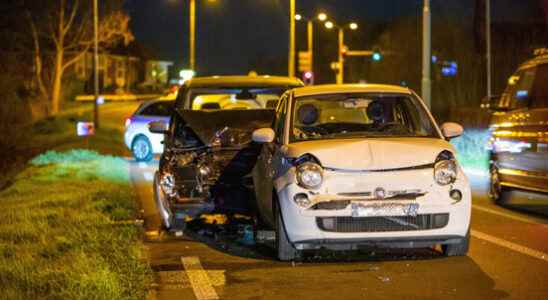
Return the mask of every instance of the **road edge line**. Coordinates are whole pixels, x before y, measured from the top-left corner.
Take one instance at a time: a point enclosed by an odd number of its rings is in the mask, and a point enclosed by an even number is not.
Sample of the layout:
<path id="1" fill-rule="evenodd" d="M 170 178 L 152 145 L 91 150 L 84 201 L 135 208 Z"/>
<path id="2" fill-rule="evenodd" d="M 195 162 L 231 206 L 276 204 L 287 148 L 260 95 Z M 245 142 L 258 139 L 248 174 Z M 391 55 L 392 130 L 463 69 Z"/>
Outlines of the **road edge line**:
<path id="1" fill-rule="evenodd" d="M 213 286 L 207 273 L 203 268 L 198 257 L 181 257 L 181 262 L 183 265 L 190 282 L 195 295 L 198 300 L 214 300 L 219 298 Z"/>
<path id="2" fill-rule="evenodd" d="M 540 251 L 536 250 L 502 239 L 475 230 L 471 230 L 471 235 L 476 238 L 487 241 L 494 244 L 511 250 L 522 254 L 548 262 L 548 254 Z"/>
<path id="3" fill-rule="evenodd" d="M 472 204 L 472 208 L 475 209 L 485 212 L 501 216 L 508 218 L 526 223 L 545 226 L 548 226 L 548 224 L 542 223 L 532 219 L 530 219 L 526 217 L 517 216 L 503 212 L 484 207 L 480 205 L 474 204 Z"/>

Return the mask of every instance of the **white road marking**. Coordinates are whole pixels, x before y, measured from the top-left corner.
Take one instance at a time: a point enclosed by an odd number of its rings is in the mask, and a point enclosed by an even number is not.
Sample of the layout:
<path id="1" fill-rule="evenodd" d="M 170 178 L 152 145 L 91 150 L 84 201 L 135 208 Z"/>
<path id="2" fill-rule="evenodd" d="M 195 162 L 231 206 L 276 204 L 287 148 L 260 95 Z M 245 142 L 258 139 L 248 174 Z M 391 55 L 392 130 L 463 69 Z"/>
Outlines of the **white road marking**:
<path id="1" fill-rule="evenodd" d="M 147 168 L 147 164 L 144 162 L 139 162 L 139 168 L 143 169 Z"/>
<path id="2" fill-rule="evenodd" d="M 150 172 L 143 172 L 143 176 L 146 181 L 152 181 L 153 179 L 153 174 Z"/>
<path id="3" fill-rule="evenodd" d="M 198 300 L 220 299 L 219 298 L 213 286 L 207 273 L 203 268 L 198 257 L 181 257 L 181 261 L 183 265 L 192 287 L 195 295 Z"/>
<path id="4" fill-rule="evenodd" d="M 548 225 L 534 220 L 529 218 L 514 215 L 499 211 L 473 204 L 472 206 L 474 210 L 475 209 L 489 213 L 497 215 L 516 220 L 527 223 L 539 225 L 548 226 Z"/>
<path id="5" fill-rule="evenodd" d="M 502 247 L 518 252 L 522 254 L 548 262 L 548 254 L 523 246 L 492 236 L 475 230 L 471 230 L 471 235 L 476 238 L 484 240 Z"/>

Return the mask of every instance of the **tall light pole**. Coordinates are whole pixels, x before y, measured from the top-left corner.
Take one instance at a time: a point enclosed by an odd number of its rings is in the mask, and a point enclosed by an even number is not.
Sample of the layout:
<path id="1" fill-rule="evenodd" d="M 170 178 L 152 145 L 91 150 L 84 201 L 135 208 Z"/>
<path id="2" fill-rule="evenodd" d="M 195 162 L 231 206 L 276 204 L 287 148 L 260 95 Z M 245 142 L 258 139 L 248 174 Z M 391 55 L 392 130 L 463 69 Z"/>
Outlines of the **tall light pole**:
<path id="1" fill-rule="evenodd" d="M 314 67 L 314 63 L 313 44 L 313 24 L 312 20 L 308 20 L 307 23 L 307 40 L 308 48 L 310 59 L 310 69 L 309 71 L 313 74 Z"/>
<path id="2" fill-rule="evenodd" d="M 431 108 L 431 19 L 430 0 L 424 0 L 423 13 L 423 56 L 422 79 L 422 98 L 429 109 Z"/>
<path id="3" fill-rule="evenodd" d="M 486 52 L 487 84 L 487 98 L 489 102 L 492 96 L 492 67 L 491 44 L 491 9 L 490 0 L 486 0 Z"/>
<path id="4" fill-rule="evenodd" d="M 327 29 L 331 29 L 335 27 L 338 29 L 338 57 L 336 79 L 337 84 L 344 84 L 344 54 L 345 50 L 344 39 L 344 27 L 336 26 L 332 21 L 328 21 L 324 24 Z M 352 30 L 357 30 L 358 27 L 357 23 L 351 23 L 347 26 Z"/>
<path id="5" fill-rule="evenodd" d="M 94 126 L 96 129 L 99 128 L 99 102 L 98 104 L 99 98 L 99 66 L 98 43 L 98 0 L 93 0 L 93 11 L 94 17 L 93 15 L 94 25 Z"/>
<path id="6" fill-rule="evenodd" d="M 295 75 L 295 10 L 296 12 L 295 4 L 295 0 L 290 0 L 290 12 L 289 16 L 290 20 L 290 24 L 289 45 L 288 70 L 288 76 L 290 77 L 294 77 Z"/>
<path id="7" fill-rule="evenodd" d="M 343 84 L 344 80 L 344 57 L 343 53 L 344 45 L 344 32 L 343 28 L 339 27 L 338 30 L 338 70 L 336 80 L 338 85 L 339 84 Z"/>
<path id="8" fill-rule="evenodd" d="M 189 53 L 189 68 L 194 71 L 196 71 L 195 52 L 196 47 L 195 43 L 196 41 L 196 0 L 190 0 L 189 24 L 190 28 L 189 39 L 189 48 L 190 46 Z"/>

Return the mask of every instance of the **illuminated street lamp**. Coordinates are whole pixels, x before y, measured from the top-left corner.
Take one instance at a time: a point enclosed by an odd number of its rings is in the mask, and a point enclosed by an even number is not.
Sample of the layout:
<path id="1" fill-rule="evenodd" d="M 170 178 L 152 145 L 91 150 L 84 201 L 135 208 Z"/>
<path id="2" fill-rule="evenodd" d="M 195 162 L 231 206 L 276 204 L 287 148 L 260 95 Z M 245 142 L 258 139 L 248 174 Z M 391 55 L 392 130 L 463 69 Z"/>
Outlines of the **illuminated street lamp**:
<path id="1" fill-rule="evenodd" d="M 189 0 L 190 4 L 189 21 L 190 32 L 189 37 L 189 66 L 191 70 L 196 70 L 195 49 L 196 51 L 196 0 Z M 208 0 L 207 3 L 215 3 L 217 0 Z"/>
<path id="2" fill-rule="evenodd" d="M 344 84 L 344 56 L 347 50 L 347 49 L 344 45 L 344 27 L 339 26 L 335 25 L 332 21 L 325 22 L 325 27 L 328 29 L 332 29 L 336 27 L 338 30 L 338 54 L 337 75 L 336 80 L 337 84 Z M 352 22 L 347 26 L 352 30 L 358 30 L 358 23 Z"/>
<path id="3" fill-rule="evenodd" d="M 327 20 L 327 15 L 325 13 L 321 13 L 318 15 L 318 19 L 323 22 Z"/>
<path id="4" fill-rule="evenodd" d="M 302 15 L 298 14 L 295 15 L 295 20 L 298 21 L 302 20 Z"/>

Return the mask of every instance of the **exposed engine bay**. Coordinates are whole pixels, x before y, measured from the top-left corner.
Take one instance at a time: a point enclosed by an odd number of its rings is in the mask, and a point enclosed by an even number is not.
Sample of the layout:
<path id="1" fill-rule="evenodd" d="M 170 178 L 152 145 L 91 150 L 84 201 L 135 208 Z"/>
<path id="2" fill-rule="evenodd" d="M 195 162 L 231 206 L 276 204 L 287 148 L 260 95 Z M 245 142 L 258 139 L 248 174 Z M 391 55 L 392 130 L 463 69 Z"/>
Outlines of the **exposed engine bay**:
<path id="1" fill-rule="evenodd" d="M 170 132 L 171 137 L 166 140 L 166 149 L 161 159 L 158 182 L 167 202 L 163 205 L 169 207 L 170 214 L 176 213 L 185 217 L 193 217 L 199 214 L 216 211 L 224 213 L 229 212 L 240 213 L 248 211 L 253 202 L 253 182 L 250 174 L 254 167 L 261 150 L 261 145 L 253 143 L 251 139 L 252 133 L 255 129 L 270 126 L 274 115 L 273 110 L 239 110 L 205 111 L 179 110 L 172 121 Z"/>

